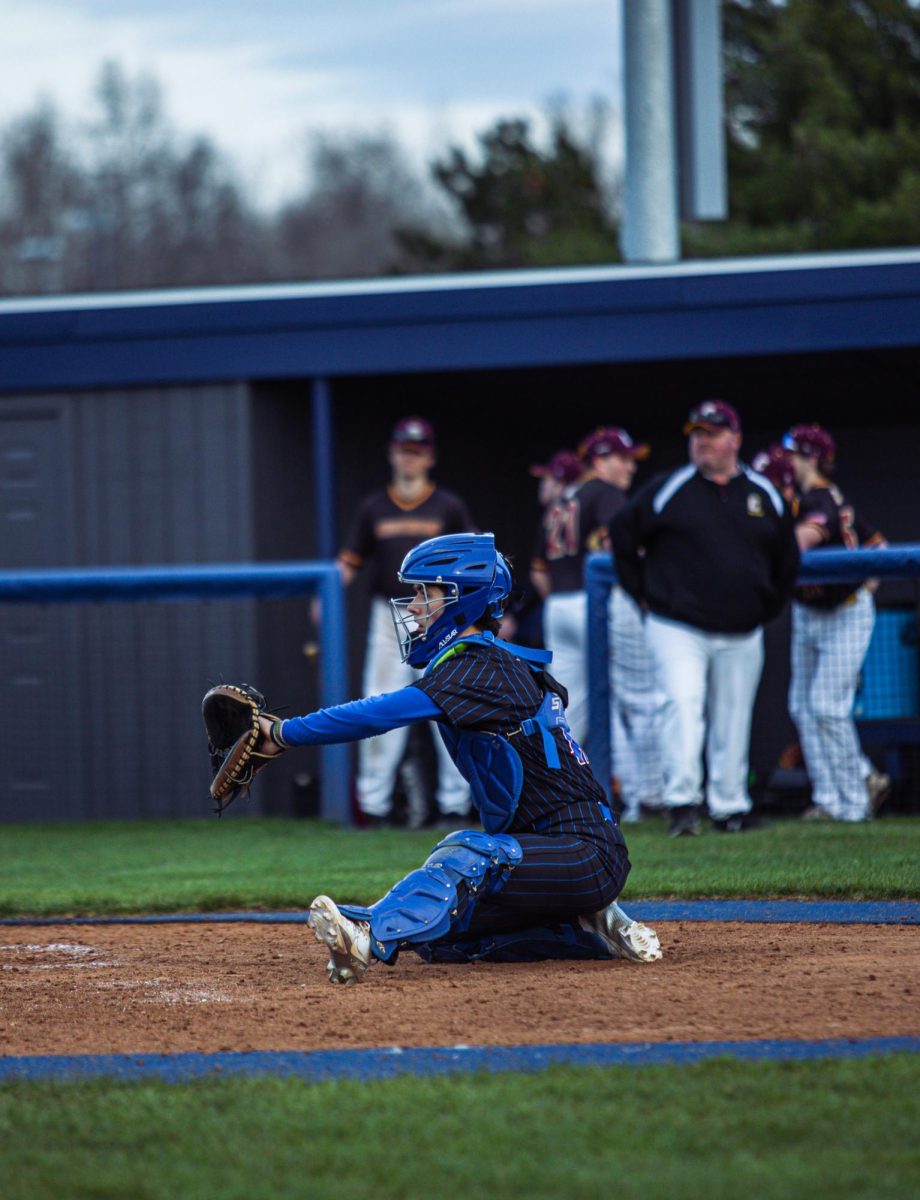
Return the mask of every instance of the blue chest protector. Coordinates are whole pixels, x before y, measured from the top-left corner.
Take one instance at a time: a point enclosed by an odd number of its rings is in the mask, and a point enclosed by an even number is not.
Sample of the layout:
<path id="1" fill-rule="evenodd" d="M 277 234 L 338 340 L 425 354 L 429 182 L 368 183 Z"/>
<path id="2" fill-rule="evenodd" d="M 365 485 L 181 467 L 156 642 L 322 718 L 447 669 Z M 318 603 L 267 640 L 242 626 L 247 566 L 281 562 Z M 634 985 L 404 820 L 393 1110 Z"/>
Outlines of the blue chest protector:
<path id="1" fill-rule="evenodd" d="M 561 766 L 557 745 L 552 735 L 554 729 L 562 730 L 575 753 L 584 756 L 572 738 L 566 718 L 562 697 L 553 691 L 545 691 L 544 699 L 536 713 L 508 735 L 453 727 L 439 722 L 439 732 L 454 762 L 470 786 L 472 798 L 484 830 L 491 834 L 502 833 L 510 827 L 516 812 L 523 783 L 523 763 L 509 739 L 519 735 L 541 737 L 547 765 L 555 770 Z M 522 647 L 498 640 L 489 632 L 464 638 L 449 654 L 460 652 L 465 644 L 483 644 L 524 660 L 538 676 L 553 657 L 550 652 Z M 426 674 L 444 661 L 443 657 L 433 661 L 426 670 Z"/>

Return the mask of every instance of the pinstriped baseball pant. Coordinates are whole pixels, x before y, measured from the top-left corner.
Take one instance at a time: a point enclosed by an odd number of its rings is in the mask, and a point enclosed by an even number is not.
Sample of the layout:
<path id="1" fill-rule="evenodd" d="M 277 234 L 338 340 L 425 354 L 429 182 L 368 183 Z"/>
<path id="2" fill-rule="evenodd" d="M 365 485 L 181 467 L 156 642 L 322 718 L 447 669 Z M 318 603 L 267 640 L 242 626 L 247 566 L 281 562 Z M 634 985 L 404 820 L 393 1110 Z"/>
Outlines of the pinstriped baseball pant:
<path id="1" fill-rule="evenodd" d="M 568 702 L 566 716 L 573 739 L 581 746 L 588 745 L 588 696 L 586 655 L 587 633 L 587 598 L 584 590 L 550 594 L 545 601 L 543 615 L 545 646 L 554 655 L 549 670 L 568 691 Z"/>
<path id="2" fill-rule="evenodd" d="M 561 810 L 539 824 L 540 833 L 516 832 L 512 834 L 522 847 L 524 859 L 511 872 L 500 892 L 477 902 L 467 934 L 516 930 L 547 922 L 572 920 L 576 916 L 600 911 L 620 895 L 630 869 L 627 849 L 617 836 L 616 826 L 611 822 L 592 818 L 592 814 L 601 812 L 598 805 L 585 801 Z"/>
<path id="3" fill-rule="evenodd" d="M 859 673 L 867 651 L 875 620 L 875 605 L 870 593 L 861 587 L 852 603 L 844 603 L 829 611 L 793 603 L 789 710 L 798 731 L 806 768 L 812 787 L 812 802 L 837 820 L 856 821 L 865 819 L 870 811 L 865 765 L 852 713 Z"/>
<path id="4" fill-rule="evenodd" d="M 621 587 L 615 587 L 610 595 L 609 618 L 612 692 L 613 696 L 612 731 L 613 767 L 619 779 L 625 818 L 637 817 L 641 804 L 661 805 L 663 792 L 663 769 L 661 747 L 661 729 L 665 700 L 648 644 L 645 626 L 639 606 Z"/>

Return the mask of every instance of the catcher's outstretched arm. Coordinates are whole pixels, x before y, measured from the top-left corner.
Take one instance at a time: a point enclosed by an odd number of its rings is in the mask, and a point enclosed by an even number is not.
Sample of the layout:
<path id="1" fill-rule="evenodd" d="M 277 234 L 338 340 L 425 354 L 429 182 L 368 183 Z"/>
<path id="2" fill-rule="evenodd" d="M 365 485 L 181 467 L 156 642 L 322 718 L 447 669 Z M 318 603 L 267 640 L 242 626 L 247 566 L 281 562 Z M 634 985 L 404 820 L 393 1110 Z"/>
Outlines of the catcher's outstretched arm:
<path id="1" fill-rule="evenodd" d="M 375 736 L 386 731 L 418 722 L 442 719 L 445 714 L 420 688 L 410 685 L 397 691 L 354 701 L 274 723 L 262 719 L 262 732 L 276 743 L 274 748 L 348 742 Z"/>

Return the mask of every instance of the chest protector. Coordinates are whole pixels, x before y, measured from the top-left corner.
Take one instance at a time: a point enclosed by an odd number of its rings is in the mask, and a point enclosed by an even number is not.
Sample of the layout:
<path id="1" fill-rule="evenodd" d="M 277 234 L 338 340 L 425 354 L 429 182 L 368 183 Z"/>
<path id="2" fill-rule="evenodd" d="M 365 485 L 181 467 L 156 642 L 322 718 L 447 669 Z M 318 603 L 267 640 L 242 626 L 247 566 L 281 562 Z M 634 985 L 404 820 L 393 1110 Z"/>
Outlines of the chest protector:
<path id="1" fill-rule="evenodd" d="M 544 670 L 553 657 L 550 652 L 522 647 L 506 642 L 498 642 L 490 632 L 464 638 L 449 654 L 460 652 L 465 644 L 483 644 L 527 662 L 544 694 L 538 710 L 515 730 L 505 734 L 458 728 L 442 723 L 437 726 L 443 741 L 458 769 L 470 786 L 473 801 L 484 830 L 490 834 L 502 833 L 510 828 L 516 812 L 524 778 L 523 764 L 510 739 L 519 736 L 540 736 L 548 768 L 559 769 L 561 762 L 553 731 L 559 729 L 580 761 L 588 761 L 572 738 L 565 714 L 567 691 Z M 434 661 L 426 670 L 426 674 L 444 661 L 444 656 Z"/>

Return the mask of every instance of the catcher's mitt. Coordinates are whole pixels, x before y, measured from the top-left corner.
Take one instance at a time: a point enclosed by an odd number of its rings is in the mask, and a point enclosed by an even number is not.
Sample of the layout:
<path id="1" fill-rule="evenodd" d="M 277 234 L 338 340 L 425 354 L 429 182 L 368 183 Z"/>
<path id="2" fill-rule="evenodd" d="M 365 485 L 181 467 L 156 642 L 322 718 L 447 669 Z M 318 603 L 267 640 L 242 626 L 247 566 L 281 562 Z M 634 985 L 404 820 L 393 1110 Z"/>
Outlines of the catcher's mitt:
<path id="1" fill-rule="evenodd" d="M 255 774 L 278 755 L 261 753 L 255 748 L 264 740 L 258 717 L 264 716 L 274 723 L 278 718 L 266 711 L 266 699 L 255 689 L 247 685 L 222 684 L 211 688 L 202 700 L 202 713 L 207 732 L 213 777 L 209 792 L 216 805 L 215 812 L 219 815 L 238 796 L 246 797 Z"/>

